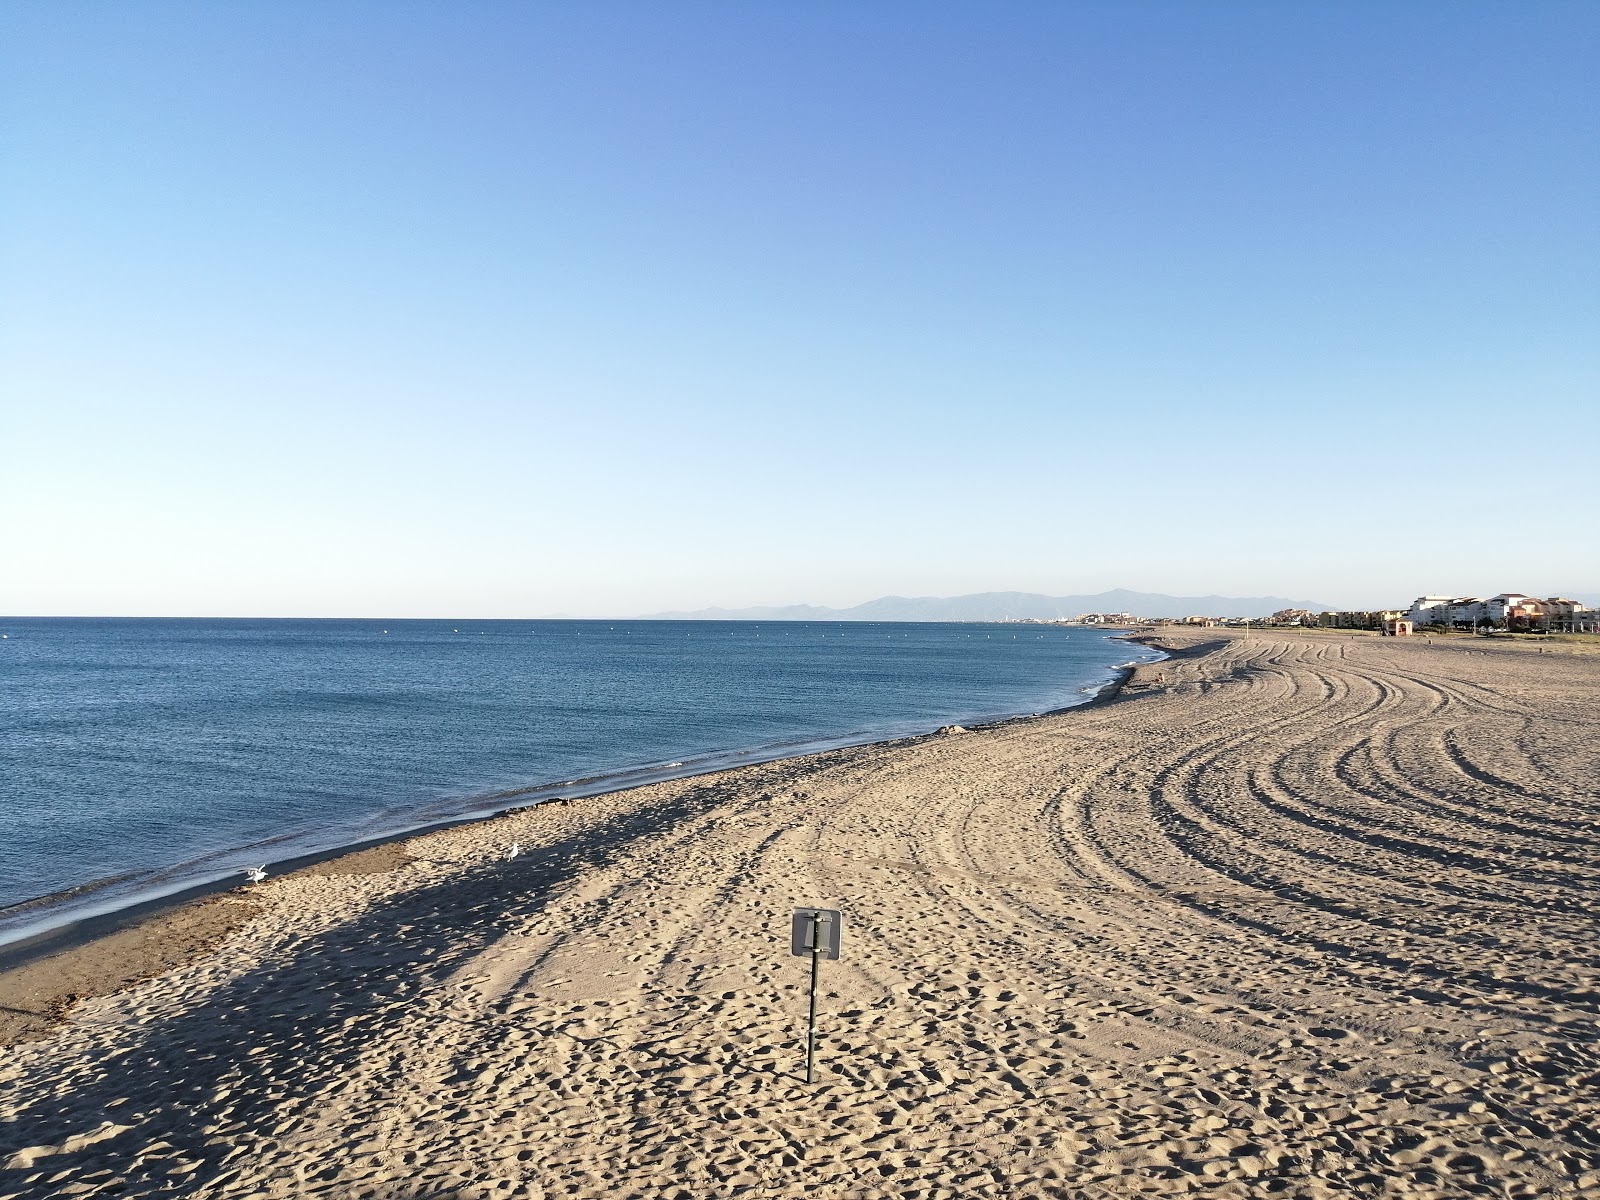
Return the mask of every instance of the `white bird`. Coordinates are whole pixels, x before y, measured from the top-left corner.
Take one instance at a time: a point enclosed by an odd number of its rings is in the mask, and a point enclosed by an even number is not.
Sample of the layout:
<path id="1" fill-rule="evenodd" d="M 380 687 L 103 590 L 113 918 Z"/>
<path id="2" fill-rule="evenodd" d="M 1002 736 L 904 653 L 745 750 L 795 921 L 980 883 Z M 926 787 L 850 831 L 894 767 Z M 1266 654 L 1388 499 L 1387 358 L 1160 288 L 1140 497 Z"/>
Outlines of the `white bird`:
<path id="1" fill-rule="evenodd" d="M 514 842 L 506 856 L 507 861 L 511 860 L 519 856 L 521 852 L 520 842 Z"/>
<path id="2" fill-rule="evenodd" d="M 257 866 L 243 869 L 242 873 L 246 875 L 250 882 L 255 883 L 261 883 L 267 876 L 265 864 Z"/>

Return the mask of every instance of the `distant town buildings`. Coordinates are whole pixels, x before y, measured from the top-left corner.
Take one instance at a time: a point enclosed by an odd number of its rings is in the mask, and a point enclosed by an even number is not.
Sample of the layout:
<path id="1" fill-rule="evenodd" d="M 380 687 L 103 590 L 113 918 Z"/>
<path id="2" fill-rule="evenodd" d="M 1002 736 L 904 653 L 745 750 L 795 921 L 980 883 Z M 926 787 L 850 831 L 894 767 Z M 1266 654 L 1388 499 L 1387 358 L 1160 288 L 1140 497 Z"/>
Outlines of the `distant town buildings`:
<path id="1" fill-rule="evenodd" d="M 1430 626 L 1449 629 L 1472 630 L 1495 629 L 1536 632 L 1600 632 L 1600 613 L 1576 601 L 1559 597 L 1539 598 L 1520 593 L 1506 592 L 1489 598 L 1433 596 L 1420 596 L 1404 615 L 1419 627 Z"/>
<path id="2" fill-rule="evenodd" d="M 1522 593 L 1505 592 L 1489 598 L 1440 595 L 1419 596 L 1406 610 L 1361 610 L 1314 612 L 1301 609 L 1283 609 L 1265 618 L 1195 615 L 1178 618 L 1142 618 L 1130 613 L 1093 613 L 1080 615 L 1061 624 L 1124 626 L 1145 625 L 1314 627 L 1373 631 L 1388 636 L 1408 636 L 1421 629 L 1558 633 L 1600 633 L 1600 611 L 1563 597 L 1538 598 Z"/>
<path id="3" fill-rule="evenodd" d="M 1452 596 L 1422 596 L 1413 602 L 1406 614 L 1407 618 L 1419 625 L 1435 624 L 1444 625 L 1449 623 L 1448 609 L 1452 602 Z"/>
<path id="4" fill-rule="evenodd" d="M 1351 611 L 1334 611 L 1318 613 L 1314 623 L 1323 628 L 1357 629 L 1381 631 L 1385 623 L 1407 615 L 1399 610 L 1353 610 Z"/>
<path id="5" fill-rule="evenodd" d="M 1142 623 L 1140 618 L 1128 613 L 1104 613 L 1102 614 L 1082 614 L 1074 619 L 1074 623 L 1089 625 L 1129 625 Z"/>
<path id="6" fill-rule="evenodd" d="M 1570 599 L 1554 597 L 1541 602 L 1547 628 L 1553 632 L 1600 632 L 1600 612 Z"/>

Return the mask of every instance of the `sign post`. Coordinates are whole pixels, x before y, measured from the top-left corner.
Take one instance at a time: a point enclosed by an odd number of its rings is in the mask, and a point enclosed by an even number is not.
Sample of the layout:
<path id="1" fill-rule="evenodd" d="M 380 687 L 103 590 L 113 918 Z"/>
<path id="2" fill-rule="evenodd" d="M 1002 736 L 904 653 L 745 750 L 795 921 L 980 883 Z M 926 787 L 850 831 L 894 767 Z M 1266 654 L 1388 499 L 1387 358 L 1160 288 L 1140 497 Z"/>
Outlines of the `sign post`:
<path id="1" fill-rule="evenodd" d="M 836 961 L 840 956 L 842 921 L 840 911 L 815 908 L 801 908 L 794 911 L 791 930 L 791 954 L 798 956 L 809 956 L 811 960 L 806 1055 L 806 1083 L 813 1083 L 815 1076 L 816 1012 L 819 963 L 824 958 Z"/>

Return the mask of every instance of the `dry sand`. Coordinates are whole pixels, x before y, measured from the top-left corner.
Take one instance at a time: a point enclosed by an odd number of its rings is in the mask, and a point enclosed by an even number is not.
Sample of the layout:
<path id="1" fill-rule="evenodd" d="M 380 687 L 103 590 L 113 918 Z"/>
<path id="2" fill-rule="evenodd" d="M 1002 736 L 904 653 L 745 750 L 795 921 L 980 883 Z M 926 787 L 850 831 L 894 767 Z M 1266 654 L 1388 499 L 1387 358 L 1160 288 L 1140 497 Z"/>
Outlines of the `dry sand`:
<path id="1" fill-rule="evenodd" d="M 79 1004 L 49 1036 L 10 1047 L 0 1068 L 0 1196 L 707 1197 L 1600 1196 L 1600 971 L 1595 918 L 1600 892 L 1600 657 L 1299 633 L 1223 638 L 1140 673 L 1118 701 L 1063 715 L 760 766 L 530 811 L 421 837 L 341 874 L 336 864 L 242 890 L 244 924 L 223 919 L 214 950 L 186 946 L 151 979 Z M 845 911 L 845 959 L 824 967 L 822 1075 L 814 1088 L 799 1080 L 807 966 L 786 952 L 790 909 L 819 902 Z"/>

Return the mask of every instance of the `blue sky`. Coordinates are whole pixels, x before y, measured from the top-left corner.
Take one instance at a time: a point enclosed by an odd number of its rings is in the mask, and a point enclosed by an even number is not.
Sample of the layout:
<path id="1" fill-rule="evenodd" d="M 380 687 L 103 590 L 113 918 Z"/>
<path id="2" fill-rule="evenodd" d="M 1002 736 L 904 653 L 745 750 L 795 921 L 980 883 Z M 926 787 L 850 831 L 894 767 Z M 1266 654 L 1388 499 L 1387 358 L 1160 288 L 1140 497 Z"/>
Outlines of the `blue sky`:
<path id="1" fill-rule="evenodd" d="M 1600 591 L 1595 499 L 1600 163 L 1594 76 L 1600 9 L 1592 4 L 118 4 L 51 2 L 0 7 L 0 613 L 613 616 L 705 604 L 852 603 L 883 594 L 1134 589 L 1388 604 L 1425 592 Z"/>

